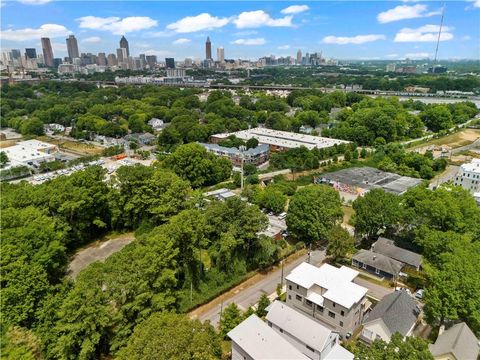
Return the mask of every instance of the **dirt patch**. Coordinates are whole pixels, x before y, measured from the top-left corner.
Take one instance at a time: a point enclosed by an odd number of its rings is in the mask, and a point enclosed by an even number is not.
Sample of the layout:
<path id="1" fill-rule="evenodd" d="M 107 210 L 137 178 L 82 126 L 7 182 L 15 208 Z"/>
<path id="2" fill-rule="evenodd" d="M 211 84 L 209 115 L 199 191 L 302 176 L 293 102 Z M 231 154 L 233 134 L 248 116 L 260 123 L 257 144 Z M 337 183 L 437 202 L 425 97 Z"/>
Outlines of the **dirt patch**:
<path id="1" fill-rule="evenodd" d="M 14 146 L 17 142 L 17 140 L 2 140 L 4 141 L 0 141 L 0 148 L 6 148 L 12 146 Z"/>
<path id="2" fill-rule="evenodd" d="M 411 149 L 419 149 L 433 145 L 446 145 L 452 148 L 456 148 L 471 144 L 476 140 L 480 138 L 480 129 L 465 129 L 455 133 L 438 139 L 434 139 L 427 142 L 414 147 Z"/>
<path id="3" fill-rule="evenodd" d="M 80 272 L 91 264 L 96 261 L 103 261 L 114 253 L 119 251 L 134 240 L 134 233 L 127 233 L 111 238 L 107 238 L 101 241 L 96 242 L 83 249 L 79 250 L 74 256 L 68 267 L 68 276 L 75 279 Z"/>

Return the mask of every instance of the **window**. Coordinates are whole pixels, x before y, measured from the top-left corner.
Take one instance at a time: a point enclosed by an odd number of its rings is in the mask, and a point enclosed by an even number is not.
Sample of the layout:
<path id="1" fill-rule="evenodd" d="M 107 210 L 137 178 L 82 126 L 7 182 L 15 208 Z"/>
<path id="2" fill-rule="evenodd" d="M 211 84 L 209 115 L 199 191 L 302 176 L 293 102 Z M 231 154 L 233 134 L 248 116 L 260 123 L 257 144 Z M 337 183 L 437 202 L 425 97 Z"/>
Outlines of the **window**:
<path id="1" fill-rule="evenodd" d="M 380 270 L 376 268 L 375 270 L 375 274 L 378 274 L 376 275 L 380 274 Z"/>
<path id="2" fill-rule="evenodd" d="M 284 332 L 283 329 L 280 328 L 279 330 L 281 334 L 282 333 Z"/>
<path id="3" fill-rule="evenodd" d="M 296 285 L 296 289 L 298 290 L 299 289 L 299 285 Z"/>
<path id="4" fill-rule="evenodd" d="M 318 305 L 317 306 L 317 310 L 322 313 L 323 313 L 324 309 L 322 306 Z"/>
<path id="5" fill-rule="evenodd" d="M 344 316 L 345 315 L 343 309 L 341 312 L 341 316 Z"/>
<path id="6" fill-rule="evenodd" d="M 328 314 L 331 318 L 335 318 L 335 313 L 334 313 L 330 311 L 329 310 Z"/>
<path id="7" fill-rule="evenodd" d="M 291 295 L 288 295 L 288 299 L 291 300 Z"/>
<path id="8" fill-rule="evenodd" d="M 363 262 L 362 267 L 363 269 L 367 269 L 367 265 L 364 263 Z"/>
<path id="9" fill-rule="evenodd" d="M 315 352 L 315 350 L 307 345 L 306 346 L 306 347 L 309 351 L 314 352 Z"/>
<path id="10" fill-rule="evenodd" d="M 300 295 L 296 295 L 296 300 L 301 301 L 302 301 L 302 297 Z"/>
<path id="11" fill-rule="evenodd" d="M 289 286 L 289 290 L 292 290 L 292 286 L 290 284 Z"/>
<path id="12" fill-rule="evenodd" d="M 312 307 L 312 302 L 310 300 L 306 299 L 305 301 L 307 306 Z"/>
<path id="13" fill-rule="evenodd" d="M 343 327 L 344 323 L 343 325 L 343 321 L 340 321 L 340 326 Z"/>

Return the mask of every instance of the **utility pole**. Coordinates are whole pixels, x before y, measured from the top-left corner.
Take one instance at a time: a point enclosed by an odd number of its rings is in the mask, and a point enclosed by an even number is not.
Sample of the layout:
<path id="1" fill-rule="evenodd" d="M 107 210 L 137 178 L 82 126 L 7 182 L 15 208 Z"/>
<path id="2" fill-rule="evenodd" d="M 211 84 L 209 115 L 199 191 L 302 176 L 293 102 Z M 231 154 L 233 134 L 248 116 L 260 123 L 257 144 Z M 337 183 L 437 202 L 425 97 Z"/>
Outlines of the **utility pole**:
<path id="1" fill-rule="evenodd" d="M 241 155 L 241 188 L 242 192 L 244 188 L 244 152 L 246 149 L 246 147 L 242 145 L 239 148 Z"/>
<path id="2" fill-rule="evenodd" d="M 283 289 L 283 285 L 284 271 L 284 260 L 281 260 L 281 286 Z"/>

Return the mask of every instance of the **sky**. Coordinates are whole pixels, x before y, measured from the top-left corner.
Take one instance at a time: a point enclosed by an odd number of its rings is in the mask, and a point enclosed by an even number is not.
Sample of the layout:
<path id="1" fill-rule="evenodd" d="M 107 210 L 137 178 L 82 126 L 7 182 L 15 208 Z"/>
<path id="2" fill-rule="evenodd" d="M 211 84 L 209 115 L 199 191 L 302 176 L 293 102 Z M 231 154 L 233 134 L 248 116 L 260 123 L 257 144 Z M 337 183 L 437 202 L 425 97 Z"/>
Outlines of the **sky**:
<path id="1" fill-rule="evenodd" d="M 0 0 L 1 24 L 0 40 L 2 49 L 21 49 L 22 55 L 27 47 L 37 47 L 37 53 L 41 52 L 40 37 L 50 37 L 55 57 L 67 57 L 65 38 L 73 33 L 78 41 L 80 52 L 115 54 L 122 34 L 129 40 L 130 54 L 134 56 L 141 54 L 156 55 L 160 58 L 171 57 L 181 60 L 187 57 L 197 59 L 205 57 L 205 40 L 208 35 L 212 43 L 212 52 L 215 59 L 217 47 L 224 47 L 226 59 L 256 59 L 265 55 L 286 56 L 295 56 L 298 49 L 305 53 L 321 52 L 326 58 L 371 60 L 382 59 L 396 60 L 405 58 L 416 59 L 433 58 L 441 20 L 442 6 L 446 7 L 439 51 L 439 59 L 480 59 L 480 0 L 454 1 L 443 2 L 410 0 L 396 1 L 174 1 L 110 1 Z"/>

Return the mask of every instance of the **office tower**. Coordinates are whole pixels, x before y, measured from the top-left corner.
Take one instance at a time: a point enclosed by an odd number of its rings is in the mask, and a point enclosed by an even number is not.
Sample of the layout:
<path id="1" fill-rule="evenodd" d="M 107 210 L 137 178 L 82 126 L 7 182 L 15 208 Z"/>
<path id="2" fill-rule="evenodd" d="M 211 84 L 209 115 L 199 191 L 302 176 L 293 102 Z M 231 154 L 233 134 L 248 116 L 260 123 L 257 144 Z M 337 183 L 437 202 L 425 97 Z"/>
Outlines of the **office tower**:
<path id="1" fill-rule="evenodd" d="M 184 62 L 184 66 L 187 67 L 191 67 L 193 66 L 193 62 L 191 58 L 185 58 Z"/>
<path id="2" fill-rule="evenodd" d="M 217 60 L 218 62 L 222 62 L 223 63 L 225 58 L 224 57 L 224 49 L 223 47 L 219 47 L 218 49 L 217 47 Z"/>
<path id="3" fill-rule="evenodd" d="M 12 56 L 12 57 L 15 61 L 15 59 L 20 59 L 21 57 L 21 51 L 18 49 L 13 49 L 11 50 Z"/>
<path id="4" fill-rule="evenodd" d="M 154 55 L 147 55 L 146 57 L 146 61 L 150 69 L 153 69 L 155 66 L 157 62 L 157 57 Z"/>
<path id="5" fill-rule="evenodd" d="M 110 67 L 117 65 L 117 60 L 115 54 L 112 54 L 112 53 L 107 56 L 107 65 Z"/>
<path id="6" fill-rule="evenodd" d="M 69 35 L 69 36 L 66 40 L 66 41 L 68 56 L 70 59 L 70 61 L 75 58 L 78 58 L 79 56 L 79 52 L 77 40 L 74 35 Z"/>
<path id="7" fill-rule="evenodd" d="M 206 54 L 206 59 L 208 60 L 212 60 L 212 56 L 211 45 L 210 39 L 208 36 L 206 42 L 205 46 Z"/>
<path id="8" fill-rule="evenodd" d="M 122 48 L 126 49 L 126 57 L 129 57 L 130 55 L 129 48 L 129 44 L 125 37 L 123 35 L 120 41 L 120 48 Z"/>
<path id="9" fill-rule="evenodd" d="M 36 49 L 34 48 L 26 48 L 25 51 L 25 58 L 28 59 L 36 59 L 37 57 Z"/>
<path id="10" fill-rule="evenodd" d="M 54 58 L 50 40 L 49 38 L 41 38 L 42 49 L 43 53 L 44 62 L 47 67 L 53 67 L 54 65 Z"/>
<path id="11" fill-rule="evenodd" d="M 165 58 L 165 67 L 168 69 L 174 69 L 175 67 L 175 62 L 174 58 Z"/>
<path id="12" fill-rule="evenodd" d="M 107 65 L 107 61 L 106 54 L 102 52 L 97 54 L 97 65 L 101 66 L 105 66 Z"/>
<path id="13" fill-rule="evenodd" d="M 54 58 L 53 61 L 53 66 L 54 68 L 58 68 L 58 66 L 62 64 L 62 59 L 60 58 Z"/>
<path id="14" fill-rule="evenodd" d="M 299 66 L 302 62 L 302 53 L 300 49 L 297 52 L 296 58 L 296 62 Z"/>
<path id="15" fill-rule="evenodd" d="M 118 65 L 129 62 L 128 61 L 127 50 L 126 48 L 119 48 L 116 50 L 117 54 L 117 61 Z"/>

